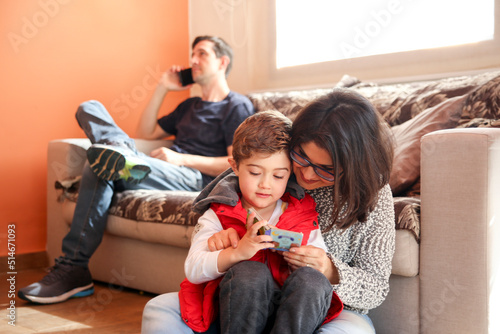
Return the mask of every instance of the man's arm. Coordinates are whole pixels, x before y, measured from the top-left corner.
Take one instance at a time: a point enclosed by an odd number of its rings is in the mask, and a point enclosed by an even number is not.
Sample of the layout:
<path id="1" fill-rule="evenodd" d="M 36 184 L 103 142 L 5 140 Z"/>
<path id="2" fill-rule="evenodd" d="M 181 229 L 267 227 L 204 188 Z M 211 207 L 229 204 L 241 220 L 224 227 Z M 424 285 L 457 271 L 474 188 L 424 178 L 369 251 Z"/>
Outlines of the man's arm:
<path id="1" fill-rule="evenodd" d="M 189 88 L 189 86 L 184 87 L 180 84 L 180 80 L 178 74 L 181 68 L 178 66 L 173 66 L 172 68 L 163 74 L 154 92 L 152 97 L 144 111 L 141 117 L 137 128 L 136 135 L 138 138 L 154 140 L 155 139 L 161 139 L 170 135 L 160 127 L 157 122 L 159 110 L 168 92 L 173 91 L 181 91 Z"/>
<path id="2" fill-rule="evenodd" d="M 197 155 L 185 154 L 179 153 L 164 147 L 155 150 L 151 152 L 151 156 L 168 162 L 176 165 L 190 167 L 198 170 L 204 174 L 215 177 L 230 167 L 228 160 L 228 158 L 232 156 L 232 146 L 227 147 L 228 156 L 218 157 L 209 157 Z"/>

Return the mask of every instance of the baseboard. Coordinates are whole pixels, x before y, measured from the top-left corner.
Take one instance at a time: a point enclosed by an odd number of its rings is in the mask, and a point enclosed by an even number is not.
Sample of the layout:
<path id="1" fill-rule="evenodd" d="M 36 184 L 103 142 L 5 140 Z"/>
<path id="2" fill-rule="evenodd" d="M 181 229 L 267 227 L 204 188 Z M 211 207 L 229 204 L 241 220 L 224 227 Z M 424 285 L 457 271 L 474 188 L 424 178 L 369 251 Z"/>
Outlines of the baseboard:
<path id="1" fill-rule="evenodd" d="M 22 270 L 49 267 L 48 255 L 46 251 L 42 251 L 38 252 L 23 254 L 16 254 L 14 258 L 8 256 L 4 256 L 0 257 L 0 272 L 16 272 Z M 13 265 L 13 267 L 9 267 L 9 264 Z M 15 262 L 11 263 L 13 259 Z"/>

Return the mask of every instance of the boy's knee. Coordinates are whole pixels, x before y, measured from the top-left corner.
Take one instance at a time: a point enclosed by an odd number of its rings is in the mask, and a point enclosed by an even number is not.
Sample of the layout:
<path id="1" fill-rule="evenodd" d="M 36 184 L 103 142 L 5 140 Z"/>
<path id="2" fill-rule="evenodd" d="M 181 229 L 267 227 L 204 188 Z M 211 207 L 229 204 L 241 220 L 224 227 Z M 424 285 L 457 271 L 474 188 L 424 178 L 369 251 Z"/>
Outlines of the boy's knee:
<path id="1" fill-rule="evenodd" d="M 318 291 L 321 289 L 327 291 L 332 290 L 331 285 L 327 278 L 320 272 L 313 268 L 307 267 L 303 267 L 296 270 L 291 274 L 287 280 L 287 284 L 292 285 L 292 284 L 304 290 L 311 289 L 309 290 Z"/>
<path id="2" fill-rule="evenodd" d="M 269 269 L 266 264 L 260 262 L 254 261 L 244 261 L 235 265 L 229 269 L 224 278 L 223 281 L 231 280 L 233 284 L 234 283 L 239 284 L 238 282 L 249 284 L 261 284 L 267 281 L 272 281 L 273 279 L 270 273 Z"/>
<path id="3" fill-rule="evenodd" d="M 233 274 L 234 276 L 238 275 L 248 277 L 261 276 L 259 277 L 264 276 L 261 274 L 269 272 L 269 268 L 263 263 L 255 261 L 243 261 L 233 266 L 230 270 Z"/>

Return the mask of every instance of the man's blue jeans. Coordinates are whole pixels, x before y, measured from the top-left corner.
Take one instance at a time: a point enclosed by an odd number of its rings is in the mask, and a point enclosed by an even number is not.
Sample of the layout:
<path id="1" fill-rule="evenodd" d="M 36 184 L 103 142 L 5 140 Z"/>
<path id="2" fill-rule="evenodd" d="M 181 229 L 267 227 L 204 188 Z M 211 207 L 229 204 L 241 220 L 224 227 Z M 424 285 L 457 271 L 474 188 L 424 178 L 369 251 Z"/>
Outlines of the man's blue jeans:
<path id="1" fill-rule="evenodd" d="M 76 116 L 78 123 L 92 143 L 116 145 L 130 149 L 130 153 L 139 156 L 151 166 L 151 172 L 147 178 L 137 185 L 133 185 L 121 180 L 113 182 L 99 179 L 90 168 L 88 162 L 84 165 L 78 198 L 70 230 L 63 240 L 62 249 L 64 256 L 59 259 L 63 262 L 81 266 L 87 266 L 89 260 L 101 242 L 106 225 L 108 212 L 114 193 L 126 190 L 143 189 L 200 191 L 202 187 L 202 174 L 197 170 L 186 167 L 174 165 L 158 159 L 152 158 L 136 150 L 134 142 L 125 132 L 118 127 L 103 105 L 96 101 L 88 101 L 80 105 L 77 111 Z"/>

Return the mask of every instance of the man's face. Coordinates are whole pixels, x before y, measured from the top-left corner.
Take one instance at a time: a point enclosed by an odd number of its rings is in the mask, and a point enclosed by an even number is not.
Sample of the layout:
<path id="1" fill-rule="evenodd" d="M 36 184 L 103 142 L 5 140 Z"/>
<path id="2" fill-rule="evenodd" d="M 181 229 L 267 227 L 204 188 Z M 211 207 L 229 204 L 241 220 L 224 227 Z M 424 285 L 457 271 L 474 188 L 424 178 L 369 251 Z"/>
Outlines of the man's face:
<path id="1" fill-rule="evenodd" d="M 192 52 L 191 59 L 192 73 L 194 81 L 199 84 L 203 84 L 208 82 L 212 78 L 220 72 L 226 70 L 222 64 L 222 58 L 217 58 L 217 57 L 213 49 L 214 43 L 210 41 L 204 40 L 196 44 Z"/>

